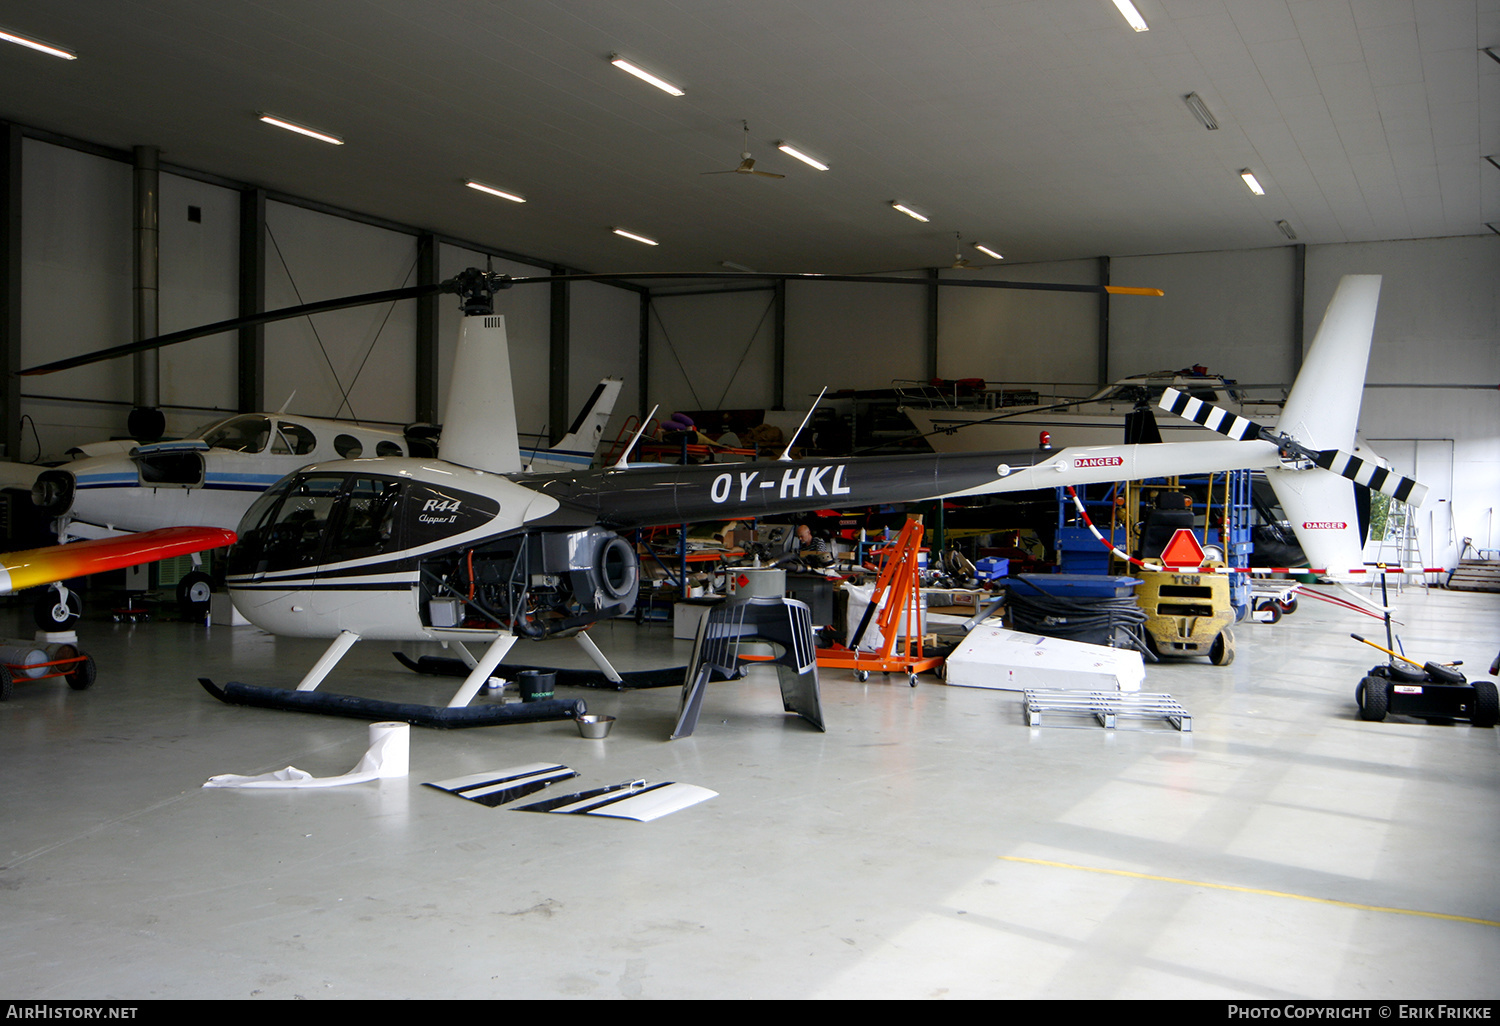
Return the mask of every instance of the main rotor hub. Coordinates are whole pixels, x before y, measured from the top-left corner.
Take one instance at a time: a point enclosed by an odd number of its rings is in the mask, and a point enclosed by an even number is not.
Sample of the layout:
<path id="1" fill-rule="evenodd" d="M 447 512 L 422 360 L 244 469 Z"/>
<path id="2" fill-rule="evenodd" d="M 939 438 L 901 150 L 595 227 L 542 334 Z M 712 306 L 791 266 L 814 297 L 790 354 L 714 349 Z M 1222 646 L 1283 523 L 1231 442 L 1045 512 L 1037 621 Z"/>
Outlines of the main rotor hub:
<path id="1" fill-rule="evenodd" d="M 512 281 L 509 275 L 488 272 L 475 268 L 468 268 L 445 283 L 461 298 L 464 316 L 488 315 L 493 313 L 493 296 L 495 292 L 511 287 Z"/>

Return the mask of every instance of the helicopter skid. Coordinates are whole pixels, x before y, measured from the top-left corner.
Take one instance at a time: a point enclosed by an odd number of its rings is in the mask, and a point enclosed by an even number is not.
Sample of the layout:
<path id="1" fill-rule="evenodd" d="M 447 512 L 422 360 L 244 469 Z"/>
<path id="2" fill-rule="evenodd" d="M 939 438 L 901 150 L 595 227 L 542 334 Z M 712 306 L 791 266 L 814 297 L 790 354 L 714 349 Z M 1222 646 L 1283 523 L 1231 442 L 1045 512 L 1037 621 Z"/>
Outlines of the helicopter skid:
<path id="1" fill-rule="evenodd" d="M 207 678 L 198 679 L 207 692 L 227 704 L 350 717 L 370 721 L 403 721 L 414 725 L 439 728 L 457 728 L 574 719 L 587 711 L 583 700 L 557 700 L 465 707 L 445 707 L 377 700 L 357 696 L 315 691 L 301 691 L 230 682 L 220 687 Z"/>

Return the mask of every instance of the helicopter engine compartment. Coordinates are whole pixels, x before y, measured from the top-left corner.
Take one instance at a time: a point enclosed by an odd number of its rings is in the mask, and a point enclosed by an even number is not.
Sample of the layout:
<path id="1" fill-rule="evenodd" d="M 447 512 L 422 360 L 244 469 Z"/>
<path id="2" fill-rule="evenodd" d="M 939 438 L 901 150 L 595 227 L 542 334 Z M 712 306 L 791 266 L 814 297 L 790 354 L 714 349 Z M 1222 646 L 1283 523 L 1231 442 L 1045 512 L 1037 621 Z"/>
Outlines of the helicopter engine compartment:
<path id="1" fill-rule="evenodd" d="M 420 594 L 424 625 L 432 627 L 478 626 L 507 628 L 533 639 L 571 634 L 602 618 L 622 615 L 633 610 L 639 586 L 639 562 L 634 547 L 618 534 L 599 527 L 570 531 L 526 531 L 507 535 L 467 549 L 439 553 L 420 563 Z"/>

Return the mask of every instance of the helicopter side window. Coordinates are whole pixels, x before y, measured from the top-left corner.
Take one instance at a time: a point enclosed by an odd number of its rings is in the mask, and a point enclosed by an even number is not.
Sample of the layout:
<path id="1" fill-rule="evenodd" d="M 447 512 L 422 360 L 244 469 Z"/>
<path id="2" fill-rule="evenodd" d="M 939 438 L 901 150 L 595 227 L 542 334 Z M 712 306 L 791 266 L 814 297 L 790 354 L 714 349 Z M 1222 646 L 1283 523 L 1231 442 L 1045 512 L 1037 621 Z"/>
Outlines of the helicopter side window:
<path id="1" fill-rule="evenodd" d="M 316 437 L 311 430 L 297 424 L 284 421 L 279 424 L 275 443 L 272 448 L 273 454 L 284 455 L 306 455 L 312 453 L 317 446 Z"/>
<path id="2" fill-rule="evenodd" d="M 398 511 L 402 490 L 401 482 L 382 478 L 354 477 L 343 500 L 343 512 L 331 535 L 324 561 L 333 563 L 379 555 L 400 548 Z"/>
<path id="3" fill-rule="evenodd" d="M 221 423 L 203 435 L 203 439 L 210 447 L 250 453 L 259 453 L 264 449 L 271 433 L 271 423 L 269 418 L 251 415 L 231 418 Z"/>
<path id="4" fill-rule="evenodd" d="M 342 475 L 298 478 L 286 495 L 274 519 L 263 532 L 264 570 L 271 571 L 294 569 L 313 565 L 318 562 L 329 520 L 344 479 Z"/>

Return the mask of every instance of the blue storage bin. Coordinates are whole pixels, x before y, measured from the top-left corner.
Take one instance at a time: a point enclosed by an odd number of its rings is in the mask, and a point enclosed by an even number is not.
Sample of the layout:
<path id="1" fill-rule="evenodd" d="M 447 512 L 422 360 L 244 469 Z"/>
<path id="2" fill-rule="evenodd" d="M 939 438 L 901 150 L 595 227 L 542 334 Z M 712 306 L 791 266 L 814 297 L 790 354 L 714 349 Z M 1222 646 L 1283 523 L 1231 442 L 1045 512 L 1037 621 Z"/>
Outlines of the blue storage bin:
<path id="1" fill-rule="evenodd" d="M 1022 595 L 1045 595 L 1070 598 L 1123 598 L 1132 596 L 1134 588 L 1142 582 L 1134 577 L 1081 574 L 1021 574 L 1009 583 L 1013 592 Z"/>

